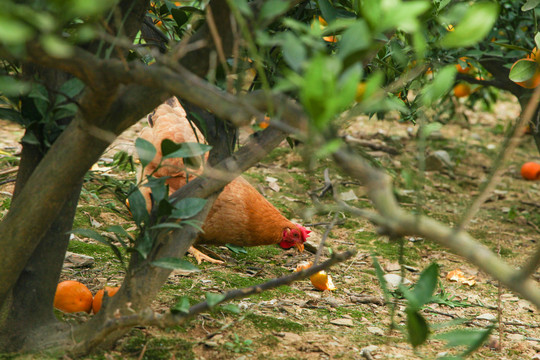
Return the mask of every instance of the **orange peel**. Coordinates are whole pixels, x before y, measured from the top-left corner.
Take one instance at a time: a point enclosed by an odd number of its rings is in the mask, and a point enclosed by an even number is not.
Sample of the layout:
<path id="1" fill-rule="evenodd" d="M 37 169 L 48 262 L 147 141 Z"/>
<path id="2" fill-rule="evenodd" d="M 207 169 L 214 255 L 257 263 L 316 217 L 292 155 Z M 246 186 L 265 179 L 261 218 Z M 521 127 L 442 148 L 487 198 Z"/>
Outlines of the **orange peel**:
<path id="1" fill-rule="evenodd" d="M 476 283 L 475 276 L 471 276 L 467 277 L 465 275 L 461 270 L 457 269 L 452 271 L 451 271 L 447 274 L 446 278 L 448 281 L 452 281 L 456 282 L 470 286 L 474 286 Z"/>
<path id="2" fill-rule="evenodd" d="M 331 276 L 326 273 L 326 271 L 321 271 L 309 277 L 313 286 L 317 289 L 324 291 L 325 290 L 335 290 L 336 288 L 333 283 Z"/>

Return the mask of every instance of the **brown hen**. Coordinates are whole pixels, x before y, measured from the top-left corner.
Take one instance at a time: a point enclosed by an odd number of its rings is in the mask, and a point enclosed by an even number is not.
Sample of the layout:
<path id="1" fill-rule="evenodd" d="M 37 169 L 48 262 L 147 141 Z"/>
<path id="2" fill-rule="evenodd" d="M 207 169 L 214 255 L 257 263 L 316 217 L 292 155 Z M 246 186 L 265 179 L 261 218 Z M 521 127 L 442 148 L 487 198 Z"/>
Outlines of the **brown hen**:
<path id="1" fill-rule="evenodd" d="M 296 247 L 299 251 L 303 251 L 305 242 L 310 231 L 301 226 L 290 221 L 286 218 L 251 185 L 243 177 L 238 177 L 226 186 L 215 201 L 202 227 L 203 231 L 196 240 L 196 244 L 209 244 L 218 245 L 233 244 L 239 246 L 253 246 L 278 244 L 285 249 Z M 160 168 L 156 170 L 161 158 L 161 142 L 165 139 L 169 139 L 177 143 L 204 141 L 202 134 L 189 123 L 184 110 L 176 98 L 172 98 L 157 108 L 154 113 L 149 116 L 149 122 L 151 126 L 146 128 L 140 133 L 140 137 L 152 143 L 157 150 L 157 154 L 151 163 L 141 171 L 143 178 L 150 174 L 155 177 L 171 176 L 165 181 L 169 186 L 169 195 L 187 183 L 187 176 L 195 176 L 202 174 L 202 169 L 188 171 L 182 159 L 165 159 Z M 204 259 L 211 262 L 221 263 L 221 261 L 208 257 L 192 247 L 188 251 L 193 254 L 199 263 Z M 149 187 L 141 187 L 141 191 L 146 200 L 147 208 L 150 212 L 152 206 L 151 191 Z"/>

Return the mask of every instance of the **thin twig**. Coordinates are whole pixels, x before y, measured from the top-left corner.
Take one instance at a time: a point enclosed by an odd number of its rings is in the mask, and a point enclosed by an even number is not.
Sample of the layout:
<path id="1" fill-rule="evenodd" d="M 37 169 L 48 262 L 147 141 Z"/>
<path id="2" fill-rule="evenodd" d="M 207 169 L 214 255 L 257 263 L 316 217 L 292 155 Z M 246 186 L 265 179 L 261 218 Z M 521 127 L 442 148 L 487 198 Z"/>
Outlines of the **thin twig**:
<path id="1" fill-rule="evenodd" d="M 328 226 L 327 226 L 324 234 L 323 235 L 317 250 L 316 256 L 314 262 L 315 266 L 318 262 L 323 251 L 325 242 L 330 232 L 336 224 L 338 217 L 339 213 L 336 212 L 332 220 Z"/>
<path id="2" fill-rule="evenodd" d="M 221 299 L 215 303 L 211 305 L 206 301 L 197 304 L 193 306 L 186 312 L 170 312 L 163 314 L 159 314 L 148 308 L 136 314 L 111 318 L 105 321 L 101 329 L 96 329 L 95 333 L 91 339 L 75 344 L 69 352 L 76 354 L 92 345 L 101 343 L 110 333 L 125 328 L 136 326 L 156 326 L 162 328 L 174 326 L 182 323 L 188 319 L 208 310 L 214 306 L 233 300 L 247 297 L 251 295 L 289 284 L 308 277 L 322 270 L 325 270 L 336 264 L 348 260 L 357 253 L 353 249 L 348 251 L 336 254 L 328 260 L 318 265 L 315 265 L 307 269 L 278 278 L 273 279 L 262 284 L 240 289 L 231 290 L 222 295 Z"/>
<path id="3" fill-rule="evenodd" d="M 20 167 L 16 166 L 2 171 L 0 171 L 0 176 L 11 174 L 16 172 L 20 169 L 18 168 Z"/>

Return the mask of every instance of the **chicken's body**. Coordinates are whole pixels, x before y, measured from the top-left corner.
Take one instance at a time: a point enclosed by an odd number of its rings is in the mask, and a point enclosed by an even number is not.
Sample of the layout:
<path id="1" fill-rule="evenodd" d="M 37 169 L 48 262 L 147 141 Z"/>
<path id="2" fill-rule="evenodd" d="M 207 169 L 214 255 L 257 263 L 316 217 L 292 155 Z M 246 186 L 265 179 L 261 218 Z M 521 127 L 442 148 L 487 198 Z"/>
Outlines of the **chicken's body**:
<path id="1" fill-rule="evenodd" d="M 218 245 L 223 245 L 228 243 L 241 246 L 252 246 L 278 244 L 282 239 L 284 230 L 297 228 L 297 225 L 288 220 L 253 187 L 244 178 L 239 177 L 226 186 L 216 200 L 207 217 L 202 228 L 204 232 L 198 238 L 199 243 Z"/>
<path id="2" fill-rule="evenodd" d="M 299 225 L 295 224 L 288 220 L 253 187 L 244 178 L 238 177 L 226 186 L 215 201 L 202 227 L 203 232 L 198 236 L 196 243 L 219 245 L 232 244 L 240 246 L 253 246 L 277 244 L 286 249 L 295 246 L 301 251 L 309 231 Z M 168 159 L 163 161 L 160 168 L 156 170 L 161 158 L 161 142 L 165 139 L 170 139 L 178 143 L 204 141 L 203 136 L 189 124 L 183 109 L 175 98 L 159 106 L 150 118 L 151 127 L 145 128 L 139 136 L 153 144 L 157 151 L 155 158 L 142 172 L 143 177 L 153 173 L 153 177 L 171 176 L 166 182 L 169 186 L 169 195 L 186 184 L 186 169 L 181 159 Z M 149 187 L 140 187 L 146 201 L 148 210 L 151 210 L 151 192 Z M 195 175 L 200 175 L 201 170 L 190 172 Z M 200 263 L 199 254 L 194 254 Z M 189 251 L 194 253 L 193 248 Z"/>

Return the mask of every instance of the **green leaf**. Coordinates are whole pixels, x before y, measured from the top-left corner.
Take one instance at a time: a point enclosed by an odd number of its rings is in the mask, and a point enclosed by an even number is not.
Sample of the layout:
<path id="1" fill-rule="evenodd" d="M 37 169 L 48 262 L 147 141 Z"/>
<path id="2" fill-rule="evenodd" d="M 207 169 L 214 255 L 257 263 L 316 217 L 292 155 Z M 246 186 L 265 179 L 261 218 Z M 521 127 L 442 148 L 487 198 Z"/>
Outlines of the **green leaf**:
<path id="1" fill-rule="evenodd" d="M 119 225 L 110 225 L 112 226 L 108 226 L 105 230 L 109 232 L 111 232 L 121 237 L 124 237 L 129 239 L 132 241 L 134 241 L 133 237 L 121 226 Z"/>
<path id="2" fill-rule="evenodd" d="M 221 294 L 211 293 L 207 292 L 205 296 L 206 296 L 206 301 L 209 307 L 211 308 L 218 304 L 225 299 L 225 295 Z"/>
<path id="3" fill-rule="evenodd" d="M 498 3 L 483 1 L 471 5 L 459 23 L 457 24 L 452 32 L 447 32 L 445 36 L 440 40 L 440 45 L 445 48 L 454 48 L 471 46 L 482 40 L 491 30 L 497 18 L 499 10 Z"/>
<path id="4" fill-rule="evenodd" d="M 460 355 L 464 357 L 468 355 L 477 349 L 487 340 L 493 329 L 493 325 L 488 328 L 483 330 L 458 329 L 448 332 L 435 335 L 432 339 L 447 341 L 446 347 L 452 347 L 465 346 L 468 348 Z"/>
<path id="5" fill-rule="evenodd" d="M 165 258 L 161 258 L 150 263 L 154 266 L 174 270 L 181 270 L 194 272 L 201 271 L 194 265 L 187 260 L 171 257 L 167 257 Z"/>
<path id="6" fill-rule="evenodd" d="M 455 78 L 457 71 L 454 65 L 448 65 L 437 72 L 432 82 L 425 86 L 421 91 L 422 99 L 423 104 L 428 107 L 448 93 L 453 86 Z"/>
<path id="7" fill-rule="evenodd" d="M 135 146 L 141 163 L 144 169 L 154 158 L 156 154 L 156 150 L 152 143 L 148 142 L 148 141 L 141 138 L 137 138 L 135 142 Z"/>
<path id="8" fill-rule="evenodd" d="M 342 59 L 344 59 L 362 50 L 368 49 L 372 42 L 370 30 L 366 22 L 362 20 L 358 20 L 353 24 L 343 33 L 339 46 L 338 56 Z"/>
<path id="9" fill-rule="evenodd" d="M 336 10 L 331 4 L 328 0 L 320 0 L 318 1 L 320 10 L 321 10 L 322 16 L 327 23 L 330 24 L 330 23 L 335 21 L 337 17 L 337 13 Z"/>
<path id="10" fill-rule="evenodd" d="M 190 218 L 194 216 L 200 212 L 204 207 L 207 201 L 206 199 L 196 198 L 185 198 L 174 204 L 174 208 L 175 208 L 172 212 L 171 217 L 181 219 L 185 219 Z"/>
<path id="11" fill-rule="evenodd" d="M 375 269 L 375 273 L 377 277 L 380 286 L 386 303 L 390 303 L 391 294 L 388 288 L 388 286 L 385 278 L 384 277 L 384 272 L 378 261 L 378 260 L 375 255 L 372 255 L 372 262 Z"/>
<path id="12" fill-rule="evenodd" d="M 198 230 L 198 231 L 203 232 L 203 231 L 202 227 L 203 223 L 202 221 L 195 220 L 189 219 L 191 220 L 183 220 L 182 223 L 184 225 L 189 225 L 193 227 Z"/>
<path id="13" fill-rule="evenodd" d="M 165 222 L 166 223 L 161 223 L 153 226 L 149 228 L 152 229 L 172 229 L 170 228 L 180 229 L 184 227 L 182 225 L 177 223 Z"/>
<path id="14" fill-rule="evenodd" d="M 91 229 L 85 229 L 79 228 L 81 229 L 75 229 L 69 232 L 71 233 L 84 236 L 95 240 L 110 247 L 113 252 L 122 264 L 124 264 L 123 256 L 119 248 L 108 239 Z"/>
<path id="15" fill-rule="evenodd" d="M 540 68 L 538 64 L 534 61 L 529 60 L 525 59 L 520 59 L 513 65 L 510 71 L 509 76 L 510 80 L 517 82 L 521 82 L 526 81 L 532 78 Z"/>
<path id="16" fill-rule="evenodd" d="M 0 76 L 0 94 L 7 96 L 17 96 L 21 95 L 30 91 L 32 87 L 30 84 L 10 76 Z"/>
<path id="17" fill-rule="evenodd" d="M 222 306 L 222 308 L 223 310 L 228 311 L 235 314 L 239 314 L 240 312 L 240 311 L 239 307 L 233 304 L 226 304 Z"/>
<path id="18" fill-rule="evenodd" d="M 190 305 L 189 298 L 185 296 L 184 296 L 180 298 L 180 300 L 175 303 L 170 309 L 171 313 L 175 314 L 180 313 L 188 314 L 189 313 Z"/>
<path id="19" fill-rule="evenodd" d="M 245 248 L 244 247 L 231 244 L 226 244 L 225 246 L 234 253 L 238 254 L 240 253 L 247 254 L 247 252 Z"/>
<path id="20" fill-rule="evenodd" d="M 535 35 L 534 39 L 535 43 L 537 49 L 540 49 L 540 32 L 537 32 Z"/>
<path id="21" fill-rule="evenodd" d="M 212 147 L 209 145 L 192 142 L 188 142 L 177 144 L 172 141 L 168 139 L 164 139 L 161 144 L 163 159 L 176 158 L 186 158 L 191 157 L 200 156 L 211 150 Z"/>
<path id="22" fill-rule="evenodd" d="M 71 98 L 72 98 L 81 93 L 85 86 L 85 85 L 80 79 L 76 78 L 73 78 L 63 83 L 59 90 L 60 94 L 59 95 L 65 98 L 64 94 L 65 95 Z"/>
<path id="23" fill-rule="evenodd" d="M 107 239 L 95 231 L 91 229 L 88 229 L 80 228 L 78 229 L 73 229 L 73 230 L 69 232 L 71 233 L 93 239 L 99 242 L 108 245 L 111 243 Z"/>
<path id="24" fill-rule="evenodd" d="M 141 224 L 149 219 L 149 215 L 146 206 L 146 202 L 142 194 L 138 188 L 133 188 L 131 193 L 128 198 L 129 203 L 129 207 L 132 214 L 134 220 L 139 227 Z"/>
<path id="25" fill-rule="evenodd" d="M 232 2 L 241 13 L 246 16 L 251 18 L 252 16 L 252 12 L 247 0 L 232 0 Z"/>
<path id="26" fill-rule="evenodd" d="M 176 8 L 172 8 L 170 12 L 178 26 L 181 27 L 186 23 L 188 22 L 189 18 L 188 14 L 184 11 L 182 9 Z"/>
<path id="27" fill-rule="evenodd" d="M 166 199 L 168 196 L 168 186 L 166 185 L 166 181 L 169 177 L 165 176 L 160 178 L 150 177 L 147 178 L 147 183 L 144 184 L 144 187 L 149 187 L 152 192 L 152 199 L 155 204 L 160 204 L 162 200 Z"/>
<path id="28" fill-rule="evenodd" d="M 422 306 L 430 301 L 437 287 L 437 284 L 439 272 L 439 267 L 437 263 L 433 263 L 422 272 L 419 279 L 416 283 L 413 289 L 413 293 L 417 300 L 418 306 Z"/>
<path id="29" fill-rule="evenodd" d="M 41 43 L 45 51 L 50 55 L 60 58 L 66 58 L 72 55 L 74 50 L 70 43 L 59 37 L 55 35 L 51 34 L 45 34 L 40 39 Z"/>
<path id="30" fill-rule="evenodd" d="M 153 240 L 148 233 L 149 232 L 144 232 L 144 234 L 138 239 L 139 241 L 135 248 L 135 250 L 144 258 L 142 259 L 146 259 L 152 248 L 153 244 Z"/>
<path id="31" fill-rule="evenodd" d="M 32 28 L 23 22 L 12 18 L 10 18 L 8 14 L 2 14 L 0 17 L 0 43 L 8 45 L 22 44 L 31 39 L 34 34 L 34 32 Z"/>
<path id="32" fill-rule="evenodd" d="M 427 340 L 429 333 L 429 329 L 426 321 L 422 315 L 416 311 L 409 308 L 406 309 L 407 319 L 407 330 L 410 343 L 415 348 L 423 344 Z"/>
<path id="33" fill-rule="evenodd" d="M 286 63 L 295 71 L 299 72 L 307 56 L 307 52 L 304 46 L 301 41 L 299 41 L 297 37 L 290 32 L 286 32 L 282 43 L 283 57 Z"/>
<path id="34" fill-rule="evenodd" d="M 525 4 L 522 6 L 521 10 L 525 12 L 525 11 L 529 11 L 534 9 L 540 4 L 540 0 L 527 0 Z"/>
<path id="35" fill-rule="evenodd" d="M 0 119 L 2 119 L 12 121 L 17 123 L 23 126 L 26 122 L 24 118 L 22 117 L 21 113 L 15 110 L 11 109 L 4 108 L 0 108 Z"/>
<path id="36" fill-rule="evenodd" d="M 273 19 L 286 12 L 289 8 L 289 2 L 282 0 L 270 0 L 264 2 L 261 8 L 259 15 L 262 20 Z"/>
<path id="37" fill-rule="evenodd" d="M 430 123 L 421 127 L 421 137 L 426 138 L 430 136 L 433 133 L 440 130 L 443 126 L 441 123 L 437 122 L 432 122 L 434 123 Z"/>

